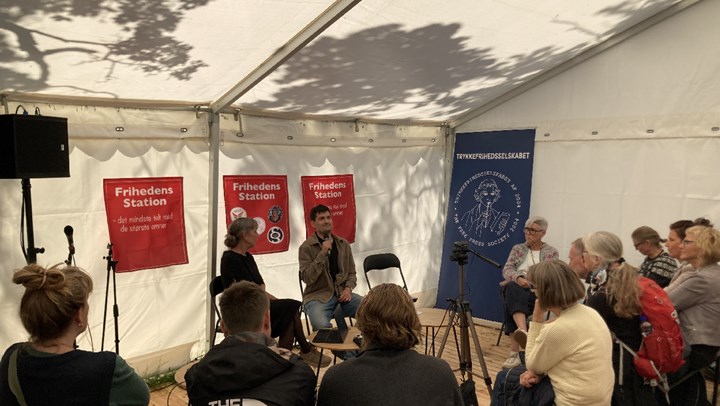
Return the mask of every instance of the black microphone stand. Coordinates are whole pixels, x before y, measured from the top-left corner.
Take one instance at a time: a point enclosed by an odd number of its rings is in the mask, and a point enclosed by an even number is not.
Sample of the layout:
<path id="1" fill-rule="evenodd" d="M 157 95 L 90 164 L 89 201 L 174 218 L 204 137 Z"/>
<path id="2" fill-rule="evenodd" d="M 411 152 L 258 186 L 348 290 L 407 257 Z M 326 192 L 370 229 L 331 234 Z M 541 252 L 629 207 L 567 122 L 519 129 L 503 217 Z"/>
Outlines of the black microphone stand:
<path id="1" fill-rule="evenodd" d="M 468 243 L 465 241 L 456 241 L 454 245 L 453 253 L 450 257 L 451 261 L 457 262 L 459 269 L 459 295 L 457 299 L 447 299 L 450 303 L 448 310 L 450 315 L 437 356 L 441 358 L 450 331 L 450 327 L 454 327 L 458 322 L 460 330 L 459 367 L 463 381 L 467 371 L 467 380 L 473 382 L 472 360 L 471 356 L 469 331 L 472 334 L 476 354 L 482 370 L 482 377 L 492 398 L 492 382 L 484 360 L 484 356 L 474 324 L 473 323 L 471 328 L 472 314 L 469 302 L 465 300 L 464 295 L 463 283 L 464 273 L 464 266 L 467 262 L 468 257 L 467 253 L 470 252 L 494 266 L 501 267 L 498 263 L 475 252 L 468 249 Z M 476 405 L 478 400 L 474 399 Z"/>
<path id="2" fill-rule="evenodd" d="M 69 266 L 73 264 L 75 261 L 74 256 L 75 252 L 75 248 L 74 245 L 69 245 L 68 248 L 68 256 L 64 263 Z"/>
<path id="3" fill-rule="evenodd" d="M 116 266 L 118 262 L 113 260 L 112 243 L 108 243 L 107 247 L 108 251 L 108 255 L 103 257 L 103 259 L 107 260 L 107 273 L 105 299 L 101 345 L 101 351 L 104 350 L 105 337 L 107 313 L 109 295 L 110 275 L 112 272 L 113 296 L 113 310 L 116 354 L 120 354 L 119 346 L 120 342 L 118 325 L 119 311 L 117 303 L 116 280 L 115 278 L 116 272 Z"/>

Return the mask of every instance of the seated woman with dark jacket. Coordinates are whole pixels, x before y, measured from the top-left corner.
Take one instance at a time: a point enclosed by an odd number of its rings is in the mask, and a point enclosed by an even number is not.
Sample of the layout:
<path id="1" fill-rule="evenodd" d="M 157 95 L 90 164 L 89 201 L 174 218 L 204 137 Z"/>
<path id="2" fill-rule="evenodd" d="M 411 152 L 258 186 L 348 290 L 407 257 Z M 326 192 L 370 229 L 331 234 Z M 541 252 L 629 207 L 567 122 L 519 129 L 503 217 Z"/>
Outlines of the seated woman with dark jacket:
<path id="1" fill-rule="evenodd" d="M 265 290 L 265 284 L 253 255 L 249 251 L 255 244 L 259 236 L 257 231 L 258 225 L 254 219 L 242 217 L 234 220 L 228 228 L 224 243 L 230 249 L 223 253 L 221 260 L 221 276 L 224 288 L 227 289 L 232 283 L 244 280 L 255 283 Z M 279 299 L 266 292 L 270 301 L 270 309 L 272 326 L 271 337 L 278 337 L 278 346 L 292 351 L 293 341 L 297 341 L 300 347 L 300 355 L 307 363 L 327 366 L 331 361 L 329 357 L 320 354 L 306 339 L 300 318 L 299 310 L 301 305 L 299 301 L 292 299 Z"/>
<path id="2" fill-rule="evenodd" d="M 642 339 L 640 324 L 640 289 L 637 281 L 639 276 L 636 269 L 624 262 L 622 242 L 616 235 L 605 231 L 599 231 L 586 236 L 583 240 L 585 246 L 584 261 L 591 270 L 605 269 L 607 278 L 587 300 L 586 304 L 596 310 L 604 320 L 612 334 L 637 353 L 641 345 Z M 613 369 L 615 373 L 615 385 L 612 401 L 612 406 L 629 405 L 650 406 L 656 403 L 651 387 L 644 384 L 644 380 L 636 371 L 631 353 L 620 350 L 619 345 L 614 344 L 612 355 Z M 622 382 L 620 382 L 620 353 L 623 353 L 622 372 Z"/>

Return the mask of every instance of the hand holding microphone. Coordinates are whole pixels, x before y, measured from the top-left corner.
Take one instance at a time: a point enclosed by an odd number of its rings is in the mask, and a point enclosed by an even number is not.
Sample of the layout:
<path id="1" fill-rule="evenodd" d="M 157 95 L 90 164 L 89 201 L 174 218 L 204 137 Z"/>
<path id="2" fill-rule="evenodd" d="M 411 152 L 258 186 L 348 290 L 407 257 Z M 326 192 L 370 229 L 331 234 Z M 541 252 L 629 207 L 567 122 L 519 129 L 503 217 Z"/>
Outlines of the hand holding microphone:
<path id="1" fill-rule="evenodd" d="M 321 247 L 322 251 L 327 255 L 329 256 L 331 251 L 332 251 L 333 240 L 331 236 L 327 236 L 323 241 Z"/>

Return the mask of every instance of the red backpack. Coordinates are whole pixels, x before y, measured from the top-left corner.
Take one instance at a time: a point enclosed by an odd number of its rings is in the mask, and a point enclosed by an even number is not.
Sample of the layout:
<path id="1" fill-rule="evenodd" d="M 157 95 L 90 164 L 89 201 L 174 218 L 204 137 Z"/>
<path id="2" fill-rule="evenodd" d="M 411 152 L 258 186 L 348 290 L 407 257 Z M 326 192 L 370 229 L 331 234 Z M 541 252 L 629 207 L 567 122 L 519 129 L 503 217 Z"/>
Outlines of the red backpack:
<path id="1" fill-rule="evenodd" d="M 683 354 L 684 342 L 677 313 L 666 292 L 651 279 L 644 277 L 639 277 L 638 282 L 641 288 L 640 302 L 641 306 L 641 329 L 643 333 L 643 342 L 634 360 L 635 367 L 639 375 L 649 379 L 662 379 L 662 374 L 677 371 L 684 363 Z"/>

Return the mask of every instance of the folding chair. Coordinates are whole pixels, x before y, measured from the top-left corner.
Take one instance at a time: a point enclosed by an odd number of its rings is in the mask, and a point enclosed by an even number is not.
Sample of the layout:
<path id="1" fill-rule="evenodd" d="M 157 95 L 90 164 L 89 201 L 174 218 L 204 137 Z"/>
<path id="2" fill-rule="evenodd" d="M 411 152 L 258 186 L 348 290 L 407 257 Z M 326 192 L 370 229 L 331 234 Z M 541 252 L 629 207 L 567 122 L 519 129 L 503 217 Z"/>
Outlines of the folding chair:
<path id="1" fill-rule="evenodd" d="M 221 276 L 215 276 L 211 281 L 209 286 L 209 290 L 213 307 L 217 318 L 214 329 L 211 334 L 210 345 L 211 349 L 215 344 L 216 336 L 218 332 L 221 332 L 220 325 L 220 321 L 221 317 L 216 298 L 220 294 L 224 291 L 224 287 L 222 281 Z"/>
<path id="2" fill-rule="evenodd" d="M 305 286 L 304 286 L 300 272 L 298 272 L 298 276 L 299 284 L 301 295 L 301 303 L 300 310 L 305 316 L 305 321 L 307 334 L 310 334 L 312 331 L 310 327 L 309 319 L 308 315 L 305 310 L 304 303 L 304 290 Z"/>
<path id="3" fill-rule="evenodd" d="M 391 253 L 384 253 L 382 254 L 376 254 L 366 257 L 363 263 L 365 277 L 369 290 L 372 289 L 368 276 L 368 273 L 374 270 L 382 270 L 392 268 L 397 268 L 402 280 L 402 286 L 407 293 L 408 290 L 402 270 L 400 261 L 396 255 Z M 414 303 L 418 298 L 412 298 Z"/>

